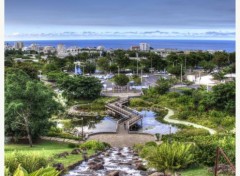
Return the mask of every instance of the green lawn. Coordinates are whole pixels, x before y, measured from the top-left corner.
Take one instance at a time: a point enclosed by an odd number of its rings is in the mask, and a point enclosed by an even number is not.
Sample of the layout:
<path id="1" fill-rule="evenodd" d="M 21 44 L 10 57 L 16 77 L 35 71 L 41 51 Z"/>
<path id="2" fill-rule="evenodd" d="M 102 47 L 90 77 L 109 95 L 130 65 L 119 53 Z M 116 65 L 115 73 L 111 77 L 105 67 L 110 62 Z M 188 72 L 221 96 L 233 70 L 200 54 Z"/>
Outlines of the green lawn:
<path id="1" fill-rule="evenodd" d="M 182 176 L 213 176 L 213 173 L 208 172 L 208 168 L 204 167 L 202 167 L 198 168 L 188 169 L 180 172 Z"/>
<path id="2" fill-rule="evenodd" d="M 65 158 L 57 158 L 53 156 L 55 155 L 65 151 L 70 152 L 74 149 L 69 148 L 67 143 L 60 143 L 48 141 L 42 141 L 41 143 L 33 145 L 33 147 L 32 148 L 25 144 L 9 144 L 5 145 L 5 155 L 7 155 L 14 151 L 26 152 L 27 153 L 34 152 L 42 154 L 50 158 L 53 157 L 54 157 L 54 159 L 53 163 L 55 163 L 59 162 L 63 163 L 65 167 L 66 167 L 77 162 L 78 161 L 82 160 L 82 158 L 81 154 L 79 155 L 70 155 Z M 89 150 L 88 152 L 88 156 L 90 156 L 94 154 L 95 153 L 93 150 Z"/>

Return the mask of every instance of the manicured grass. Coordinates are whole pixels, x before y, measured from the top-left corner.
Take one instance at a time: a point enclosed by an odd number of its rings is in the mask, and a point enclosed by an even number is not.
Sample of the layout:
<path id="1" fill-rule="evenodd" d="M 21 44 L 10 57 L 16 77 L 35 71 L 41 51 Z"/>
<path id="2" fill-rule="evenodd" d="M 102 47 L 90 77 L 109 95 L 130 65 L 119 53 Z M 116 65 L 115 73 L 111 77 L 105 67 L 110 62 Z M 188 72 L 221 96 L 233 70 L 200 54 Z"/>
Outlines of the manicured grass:
<path id="1" fill-rule="evenodd" d="M 208 172 L 208 168 L 204 167 L 202 167 L 198 168 L 188 169 L 180 172 L 182 176 L 213 176 L 213 173 Z"/>
<path id="2" fill-rule="evenodd" d="M 14 151 L 24 152 L 29 153 L 39 153 L 44 155 L 45 156 L 53 159 L 52 163 L 48 163 L 51 165 L 53 163 L 60 163 L 64 164 L 65 167 L 67 167 L 83 159 L 81 154 L 77 155 L 69 155 L 65 157 L 67 158 L 59 158 L 55 157 L 55 155 L 65 151 L 70 152 L 74 149 L 70 148 L 69 148 L 67 143 L 60 143 L 48 141 L 41 141 L 43 142 L 33 145 L 33 147 L 29 147 L 29 145 L 23 144 L 9 144 L 5 145 L 5 156 L 6 156 Z M 93 150 L 88 150 L 88 156 L 90 156 L 94 154 L 96 152 Z"/>

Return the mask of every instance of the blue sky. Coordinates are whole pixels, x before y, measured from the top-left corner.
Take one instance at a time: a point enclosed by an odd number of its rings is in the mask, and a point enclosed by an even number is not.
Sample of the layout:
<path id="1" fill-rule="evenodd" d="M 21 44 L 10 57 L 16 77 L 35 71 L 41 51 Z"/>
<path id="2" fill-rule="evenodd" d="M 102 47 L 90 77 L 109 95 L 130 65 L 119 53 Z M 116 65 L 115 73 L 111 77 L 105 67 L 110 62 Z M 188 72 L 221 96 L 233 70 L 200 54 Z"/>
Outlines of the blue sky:
<path id="1" fill-rule="evenodd" d="M 210 39 L 235 40 L 235 0 L 120 0 L 36 0 L 5 0 L 5 40 L 17 40 L 72 39 Z"/>

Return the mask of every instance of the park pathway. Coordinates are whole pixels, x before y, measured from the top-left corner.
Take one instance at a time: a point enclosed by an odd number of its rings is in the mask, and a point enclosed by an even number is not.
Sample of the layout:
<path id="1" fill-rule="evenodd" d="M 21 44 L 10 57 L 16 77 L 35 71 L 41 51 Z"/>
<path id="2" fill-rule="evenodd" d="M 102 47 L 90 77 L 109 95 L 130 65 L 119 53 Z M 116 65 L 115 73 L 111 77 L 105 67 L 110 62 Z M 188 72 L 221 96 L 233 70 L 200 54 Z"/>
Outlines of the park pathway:
<path id="1" fill-rule="evenodd" d="M 201 128 L 206 130 L 209 131 L 210 134 L 212 135 L 216 133 L 216 131 L 207 127 L 193 123 L 185 121 L 178 120 L 174 119 L 170 119 L 170 117 L 174 115 L 174 111 L 172 109 L 166 108 L 168 110 L 168 114 L 164 117 L 164 121 L 171 123 L 177 124 L 181 124 L 189 126 L 192 126 L 196 128 Z"/>

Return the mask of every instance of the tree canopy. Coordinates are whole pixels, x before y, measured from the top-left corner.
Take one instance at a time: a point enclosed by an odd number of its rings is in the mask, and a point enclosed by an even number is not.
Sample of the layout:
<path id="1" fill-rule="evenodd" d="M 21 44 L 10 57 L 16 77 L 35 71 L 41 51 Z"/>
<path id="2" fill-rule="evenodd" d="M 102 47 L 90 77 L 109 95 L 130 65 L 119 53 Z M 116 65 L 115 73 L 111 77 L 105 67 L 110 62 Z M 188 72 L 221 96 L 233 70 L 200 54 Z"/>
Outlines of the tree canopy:
<path id="1" fill-rule="evenodd" d="M 54 93 L 47 87 L 39 81 L 33 80 L 27 74 L 21 70 L 17 69 L 11 69 L 6 73 L 5 84 L 5 132 L 7 135 L 18 136 L 16 135 L 24 136 L 28 136 L 29 144 L 32 145 L 32 137 L 37 137 L 47 132 L 51 124 L 48 119 L 50 118 L 52 114 L 57 113 L 60 107 L 60 105 L 53 99 Z"/>
<path id="2" fill-rule="evenodd" d="M 99 98 L 102 87 L 102 85 L 99 79 L 93 77 L 75 76 L 73 77 L 64 77 L 58 84 L 61 90 L 62 89 L 64 91 L 63 94 L 65 96 L 69 99 L 75 99 L 79 98 L 86 99 L 94 99 Z"/>
<path id="3" fill-rule="evenodd" d="M 116 75 L 114 78 L 114 83 L 115 81 L 116 85 L 120 86 L 124 86 L 127 85 L 128 81 L 129 83 L 129 79 L 126 75 L 122 74 L 118 74 L 120 75 Z"/>

